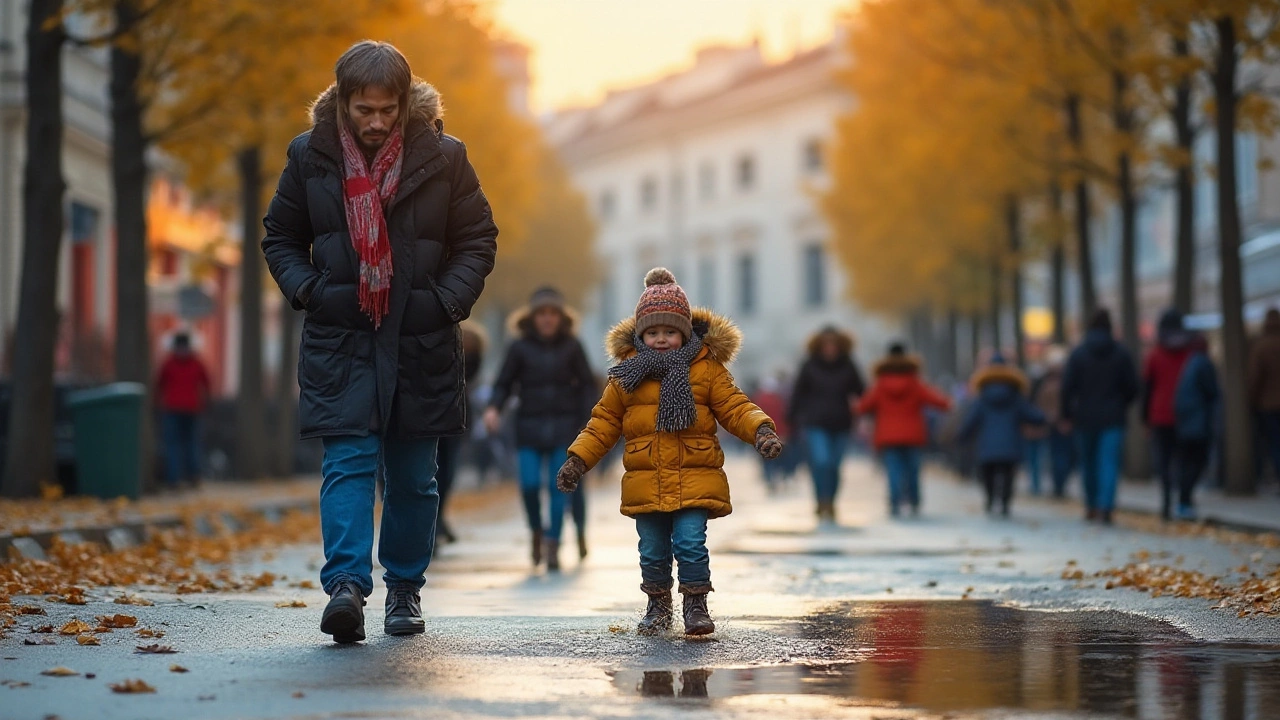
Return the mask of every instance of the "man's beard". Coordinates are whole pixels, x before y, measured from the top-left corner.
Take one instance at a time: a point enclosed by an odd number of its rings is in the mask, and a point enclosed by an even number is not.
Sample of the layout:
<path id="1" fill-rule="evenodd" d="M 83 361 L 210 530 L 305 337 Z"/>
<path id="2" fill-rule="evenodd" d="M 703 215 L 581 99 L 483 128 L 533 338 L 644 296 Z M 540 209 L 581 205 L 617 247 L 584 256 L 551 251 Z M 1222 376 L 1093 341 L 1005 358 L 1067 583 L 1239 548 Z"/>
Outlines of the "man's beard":
<path id="1" fill-rule="evenodd" d="M 359 140 L 364 149 L 371 152 L 375 152 L 381 149 L 389 137 L 389 132 L 383 131 L 382 132 L 374 133 L 367 132 L 360 135 Z"/>

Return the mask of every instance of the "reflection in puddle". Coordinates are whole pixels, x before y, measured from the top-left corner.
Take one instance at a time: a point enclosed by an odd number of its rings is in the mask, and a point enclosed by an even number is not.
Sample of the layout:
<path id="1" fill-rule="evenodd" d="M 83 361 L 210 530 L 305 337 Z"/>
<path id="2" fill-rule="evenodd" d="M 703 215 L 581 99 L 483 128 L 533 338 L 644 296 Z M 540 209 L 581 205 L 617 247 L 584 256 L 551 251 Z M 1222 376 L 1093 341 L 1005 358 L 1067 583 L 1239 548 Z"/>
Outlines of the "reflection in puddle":
<path id="1" fill-rule="evenodd" d="M 726 698 L 753 695 L 820 695 L 864 705 L 886 705 L 962 714 L 1002 709 L 1052 714 L 1074 711 L 1096 716 L 1175 718 L 1280 718 L 1280 647 L 1201 644 L 1166 623 L 1115 612 L 1043 613 L 974 602 L 863 603 L 812 617 L 799 634 L 828 642 L 853 661 L 744 668 L 631 671 L 616 672 L 613 683 L 619 691 L 649 698 Z"/>

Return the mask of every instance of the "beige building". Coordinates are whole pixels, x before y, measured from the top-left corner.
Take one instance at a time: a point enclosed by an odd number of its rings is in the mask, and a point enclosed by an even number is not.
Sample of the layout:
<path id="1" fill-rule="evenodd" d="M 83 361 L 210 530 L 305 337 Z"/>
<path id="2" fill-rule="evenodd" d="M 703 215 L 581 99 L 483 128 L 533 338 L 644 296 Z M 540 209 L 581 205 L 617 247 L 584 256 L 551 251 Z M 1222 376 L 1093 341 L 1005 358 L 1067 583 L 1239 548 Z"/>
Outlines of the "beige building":
<path id="1" fill-rule="evenodd" d="M 599 229 L 597 248 L 605 276 L 588 311 L 585 328 L 593 361 L 605 362 L 594 339 L 633 308 L 646 270 L 658 264 L 671 268 L 693 301 L 731 316 L 745 332 L 746 341 L 734 371 L 745 385 L 798 364 L 808 335 L 829 322 L 851 330 L 860 338 L 859 357 L 864 366 L 880 353 L 898 329 L 849 302 L 848 279 L 829 248 L 830 234 L 816 202 L 816 193 L 828 186 L 826 150 L 838 116 L 849 108 L 852 100 L 836 86 L 833 75 L 842 59 L 834 43 L 803 52 L 782 63 L 767 63 L 757 46 L 703 48 L 691 69 L 642 86 L 613 92 L 598 106 L 560 112 L 546 122 L 546 131 L 594 210 Z"/>

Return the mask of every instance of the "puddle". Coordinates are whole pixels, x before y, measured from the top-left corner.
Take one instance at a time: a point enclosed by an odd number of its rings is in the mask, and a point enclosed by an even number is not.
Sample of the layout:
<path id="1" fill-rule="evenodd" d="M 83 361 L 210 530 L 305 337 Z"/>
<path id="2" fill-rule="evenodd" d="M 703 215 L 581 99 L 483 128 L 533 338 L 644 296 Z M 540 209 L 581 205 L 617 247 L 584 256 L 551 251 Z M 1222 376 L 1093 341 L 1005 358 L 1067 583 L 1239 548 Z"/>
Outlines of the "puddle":
<path id="1" fill-rule="evenodd" d="M 839 700 L 842 706 L 895 707 L 964 716 L 1008 713 L 1015 717 L 1072 715 L 1091 717 L 1176 718 L 1280 718 L 1280 646 L 1202 644 L 1166 623 L 1116 612 L 1044 613 L 975 602 L 893 602 L 851 605 L 810 618 L 800 635 L 830 642 L 849 662 L 754 667 L 621 670 L 613 675 L 614 689 L 623 694 L 658 700 L 709 702 L 751 696 L 819 696 Z"/>

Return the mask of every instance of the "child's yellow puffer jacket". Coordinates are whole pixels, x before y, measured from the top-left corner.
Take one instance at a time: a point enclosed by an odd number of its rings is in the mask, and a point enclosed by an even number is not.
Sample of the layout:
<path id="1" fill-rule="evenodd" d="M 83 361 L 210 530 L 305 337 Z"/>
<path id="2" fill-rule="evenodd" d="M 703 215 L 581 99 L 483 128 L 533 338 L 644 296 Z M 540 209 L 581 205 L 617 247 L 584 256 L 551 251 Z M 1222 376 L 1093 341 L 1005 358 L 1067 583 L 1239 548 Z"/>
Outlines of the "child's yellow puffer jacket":
<path id="1" fill-rule="evenodd" d="M 568 451 L 593 468 L 622 436 L 626 441 L 622 484 L 621 512 L 627 516 L 692 508 L 705 508 L 713 519 L 732 512 L 728 482 L 723 470 L 724 456 L 717 438 L 716 421 L 745 442 L 754 444 L 756 431 L 762 425 L 774 422 L 739 390 L 726 366 L 737 355 L 743 335 L 730 320 L 702 308 L 693 309 L 694 332 L 702 336 L 703 347 L 690 367 L 690 377 L 698 418 L 692 426 L 678 433 L 655 432 L 660 388 L 658 380 L 647 380 L 632 394 L 625 393 L 616 381 L 610 380 L 588 423 Z M 621 362 L 637 353 L 633 342 L 635 322 L 631 317 L 610 330 L 605 346 L 612 357 Z"/>

